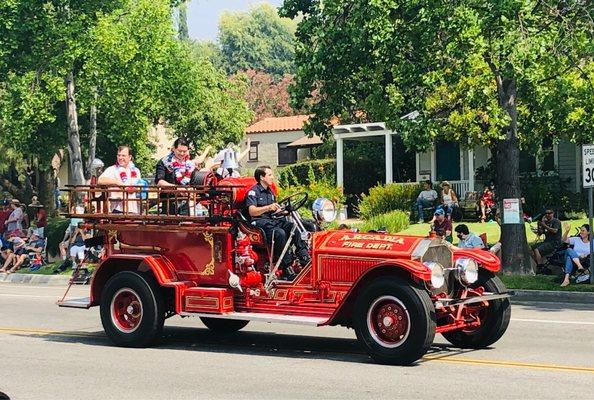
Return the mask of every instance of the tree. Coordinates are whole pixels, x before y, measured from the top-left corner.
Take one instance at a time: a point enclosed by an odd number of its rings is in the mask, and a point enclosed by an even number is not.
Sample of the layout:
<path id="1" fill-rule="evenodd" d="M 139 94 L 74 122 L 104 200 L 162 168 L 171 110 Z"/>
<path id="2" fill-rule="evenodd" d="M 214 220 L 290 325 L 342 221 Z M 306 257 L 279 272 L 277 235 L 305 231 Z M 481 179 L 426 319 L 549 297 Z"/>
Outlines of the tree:
<path id="1" fill-rule="evenodd" d="M 245 96 L 244 98 L 254 115 L 251 122 L 253 123 L 268 117 L 292 116 L 295 112 L 288 102 L 290 98 L 288 88 L 293 82 L 293 77 L 290 75 L 286 75 L 281 79 L 276 81 L 273 76 L 265 72 L 253 70 L 248 70 L 243 72 L 239 72 L 230 78 L 232 82 L 238 82 L 246 85 Z"/>
<path id="2" fill-rule="evenodd" d="M 293 73 L 295 31 L 296 23 L 286 18 L 280 18 L 276 9 L 266 3 L 252 7 L 248 13 L 240 12 L 235 13 L 226 12 L 221 16 L 219 26 L 219 40 L 225 62 L 225 70 L 230 75 L 242 70 L 254 69 L 264 71 L 278 77 Z"/>
<path id="3" fill-rule="evenodd" d="M 82 165 L 84 154 L 92 155 L 95 131 L 98 156 L 113 154 L 116 145 L 127 143 L 136 151 L 136 162 L 147 172 L 153 170 L 152 150 L 147 135 L 148 129 L 156 123 L 166 123 L 201 146 L 207 143 L 221 144 L 242 134 L 251 116 L 241 96 L 207 60 L 197 60 L 192 54 L 189 43 L 177 40 L 172 21 L 172 4 L 166 0 L 150 0 L 70 3 L 68 7 L 56 8 L 41 1 L 15 1 L 0 3 L 0 17 L 4 23 L 0 30 L 0 151 L 12 158 L 0 160 L 0 185 L 24 191 L 24 168 L 29 165 L 38 167 L 48 179 L 40 180 L 52 182 L 51 158 L 78 132 L 79 143 L 71 147 L 79 152 L 70 158 Z M 66 106 L 67 93 L 70 107 L 77 106 L 67 117 Z M 54 189 L 48 186 L 43 192 L 52 193 Z M 53 204 L 50 193 L 48 205 Z"/>
<path id="4" fill-rule="evenodd" d="M 318 131 L 333 115 L 353 120 L 358 111 L 362 119 L 386 121 L 389 126 L 400 131 L 409 148 L 424 149 L 439 136 L 467 145 L 490 145 L 496 156 L 499 194 L 501 198 L 519 198 L 521 194 L 519 175 L 519 149 L 529 144 L 536 147 L 545 136 L 564 137 L 577 141 L 593 137 L 593 116 L 584 111 L 593 103 L 593 9 L 589 1 L 496 0 L 395 1 L 336 0 L 320 2 L 308 0 L 286 0 L 283 9 L 284 16 L 304 15 L 297 32 L 295 103 L 303 106 L 316 89 L 320 100 L 309 108 L 315 115 L 308 128 Z M 524 225 L 502 225 L 502 264 L 507 271 L 531 273 Z M 421 111 L 414 123 L 400 120 L 400 116 L 414 110 Z"/>

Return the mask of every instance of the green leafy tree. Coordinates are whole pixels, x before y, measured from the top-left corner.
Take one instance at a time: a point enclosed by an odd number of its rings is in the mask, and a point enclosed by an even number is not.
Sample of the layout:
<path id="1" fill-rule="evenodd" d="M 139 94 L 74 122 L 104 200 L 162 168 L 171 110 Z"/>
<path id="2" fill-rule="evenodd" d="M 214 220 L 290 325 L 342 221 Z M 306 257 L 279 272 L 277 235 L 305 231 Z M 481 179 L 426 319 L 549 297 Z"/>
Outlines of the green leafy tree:
<path id="1" fill-rule="evenodd" d="M 129 143 L 136 152 L 136 160 L 145 171 L 153 171 L 152 149 L 147 136 L 148 129 L 155 124 L 164 123 L 201 146 L 206 143 L 221 144 L 241 136 L 251 116 L 240 92 L 206 60 L 198 60 L 192 53 L 189 42 L 177 40 L 172 22 L 173 4 L 166 0 L 109 2 L 109 8 L 99 1 L 94 9 L 88 1 L 78 7 L 70 6 L 67 11 L 52 8 L 51 3 L 16 1 L 0 4 L 0 17 L 6 22 L 0 30 L 0 129 L 0 149 L 11 158 L 4 157 L 0 171 L 8 171 L 3 183 L 24 183 L 22 171 L 26 165 L 36 165 L 51 178 L 51 158 L 69 142 L 69 126 L 80 124 L 80 129 L 70 128 L 78 134 L 78 143 L 69 147 L 78 151 L 78 161 L 82 171 L 83 155 L 87 149 L 89 158 L 93 155 L 92 143 L 96 140 L 100 157 L 114 153 L 115 145 Z M 67 120 L 64 105 L 67 86 L 75 110 Z M 83 21 L 74 28 L 69 21 Z M 69 19 L 61 26 L 64 12 Z M 41 18 L 31 18 L 38 13 Z"/>
<path id="2" fill-rule="evenodd" d="M 261 70 L 279 77 L 294 72 L 294 47 L 296 23 L 289 19 L 279 17 L 276 8 L 264 3 L 251 8 L 249 12 L 226 12 L 221 16 L 219 26 L 219 40 L 225 62 L 225 70 L 230 75 L 242 70 L 252 69 Z"/>
<path id="3" fill-rule="evenodd" d="M 497 1 L 453 0 L 438 1 L 420 0 L 403 1 L 389 0 L 331 0 L 322 2 L 307 0 L 285 0 L 283 14 L 292 18 L 302 12 L 303 19 L 298 28 L 296 57 L 297 71 L 294 98 L 297 106 L 305 105 L 315 91 L 319 100 L 309 108 L 316 115 L 309 127 L 317 131 L 334 115 L 350 120 L 381 120 L 402 133 L 405 142 L 411 149 L 425 149 L 439 136 L 467 145 L 488 145 L 495 152 L 499 193 L 500 198 L 519 198 L 521 194 L 519 175 L 519 152 L 522 147 L 539 147 L 543 137 L 566 137 L 574 141 L 593 140 L 593 115 L 585 111 L 593 104 L 594 9 L 589 1 L 556 1 L 522 0 Z M 502 225 L 502 264 L 506 270 L 527 273 L 531 271 L 524 225 Z M 415 110 L 421 113 L 414 123 L 400 120 L 400 116 Z"/>

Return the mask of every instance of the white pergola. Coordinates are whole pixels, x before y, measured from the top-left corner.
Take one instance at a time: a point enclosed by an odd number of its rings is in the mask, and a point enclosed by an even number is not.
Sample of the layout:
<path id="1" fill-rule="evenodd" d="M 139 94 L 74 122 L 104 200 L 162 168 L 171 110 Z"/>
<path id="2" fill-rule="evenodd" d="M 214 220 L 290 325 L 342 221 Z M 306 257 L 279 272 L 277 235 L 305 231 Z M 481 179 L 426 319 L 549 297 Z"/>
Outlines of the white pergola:
<path id="1" fill-rule="evenodd" d="M 392 153 L 392 136 L 396 132 L 386 129 L 384 121 L 376 123 L 353 124 L 345 125 L 335 125 L 332 130 L 334 138 L 336 142 L 337 178 L 337 186 L 344 187 L 344 140 L 350 139 L 353 140 L 380 140 L 383 135 L 385 143 L 385 177 L 386 183 L 393 183 Z"/>
<path id="2" fill-rule="evenodd" d="M 375 122 L 370 123 L 341 125 L 335 125 L 332 130 L 334 138 L 336 142 L 336 155 L 337 165 L 336 169 L 337 177 L 337 186 L 344 187 L 344 140 L 352 140 L 363 141 L 367 140 L 380 141 L 384 141 L 385 153 L 385 184 L 393 183 L 393 172 L 392 161 L 393 157 L 392 148 L 393 135 L 398 133 L 387 129 L 384 122 Z M 473 149 L 468 149 L 467 163 L 464 166 L 462 150 L 460 153 L 460 175 L 462 180 L 458 181 L 450 180 L 452 186 L 456 192 L 462 195 L 470 190 L 474 190 L 474 156 Z M 436 155 L 435 146 L 428 152 L 430 159 L 430 177 L 427 178 L 420 175 L 421 165 L 419 152 L 416 155 L 416 170 L 417 180 L 430 179 L 434 180 L 436 176 Z M 414 111 L 401 117 L 402 120 L 409 120 L 413 121 L 419 116 L 419 112 Z M 468 179 L 464 179 L 464 169 L 468 169 Z"/>

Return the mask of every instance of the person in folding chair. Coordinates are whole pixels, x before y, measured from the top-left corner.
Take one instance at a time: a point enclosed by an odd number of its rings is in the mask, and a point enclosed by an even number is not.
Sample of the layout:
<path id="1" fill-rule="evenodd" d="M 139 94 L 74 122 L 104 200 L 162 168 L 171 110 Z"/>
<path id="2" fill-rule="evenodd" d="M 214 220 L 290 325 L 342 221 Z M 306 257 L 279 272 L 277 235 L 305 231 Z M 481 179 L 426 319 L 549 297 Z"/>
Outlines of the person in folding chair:
<path id="1" fill-rule="evenodd" d="M 544 241 L 532 245 L 532 256 L 537 265 L 537 274 L 546 273 L 546 269 L 543 263 L 543 257 L 554 253 L 563 244 L 562 237 L 562 228 L 561 223 L 558 219 L 554 217 L 554 211 L 550 208 L 546 208 L 543 217 L 538 221 L 537 236 L 544 235 L 545 237 Z"/>
<path id="2" fill-rule="evenodd" d="M 254 177 L 258 183 L 249 190 L 246 199 L 246 205 L 253 224 L 263 230 L 267 241 L 270 245 L 274 240 L 274 248 L 271 250 L 273 254 L 275 263 L 281 254 L 293 230 L 293 235 L 291 239 L 292 243 L 295 247 L 297 257 L 301 266 L 305 267 L 310 261 L 310 256 L 306 244 L 297 230 L 294 230 L 294 224 L 278 213 L 282 211 L 281 207 L 277 202 L 274 194 L 271 189 L 274 179 L 273 172 L 269 166 L 260 166 L 255 170 Z M 287 250 L 283 255 L 280 267 L 283 273 L 281 277 L 286 280 L 293 280 L 295 275 L 292 265 L 292 254 Z"/>
<path id="3" fill-rule="evenodd" d="M 564 271 L 565 273 L 563 282 L 561 284 L 562 287 L 568 286 L 570 282 L 570 277 L 576 266 L 578 274 L 586 272 L 586 268 L 584 267 L 583 263 L 588 261 L 590 253 L 590 242 L 589 238 L 590 234 L 590 228 L 589 224 L 583 224 L 580 228 L 578 236 L 568 237 L 568 234 L 571 227 L 570 223 L 565 223 L 564 226 L 563 241 L 569 244 L 570 247 L 565 250 L 565 262 Z"/>

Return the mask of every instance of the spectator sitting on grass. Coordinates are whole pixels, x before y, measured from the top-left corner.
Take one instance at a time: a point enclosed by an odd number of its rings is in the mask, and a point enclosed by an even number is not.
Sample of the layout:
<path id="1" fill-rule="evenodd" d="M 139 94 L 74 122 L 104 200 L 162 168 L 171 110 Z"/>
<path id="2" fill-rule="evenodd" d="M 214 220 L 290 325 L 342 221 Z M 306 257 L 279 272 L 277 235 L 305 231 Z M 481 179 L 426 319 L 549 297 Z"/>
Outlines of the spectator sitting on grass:
<path id="1" fill-rule="evenodd" d="M 590 233 L 590 228 L 589 224 L 583 224 L 580 228 L 579 234 L 580 235 L 568 238 L 568 234 L 571 226 L 569 223 L 564 223 L 564 231 L 562 240 L 570 245 L 572 247 L 565 249 L 565 265 L 564 270 L 565 274 L 563 282 L 561 283 L 561 287 L 568 286 L 570 282 L 569 278 L 574 268 L 574 264 L 577 268 L 577 270 L 580 274 L 586 270 L 581 263 L 590 255 L 590 243 L 589 239 Z"/>
<path id="2" fill-rule="evenodd" d="M 23 263 L 27 257 L 26 248 L 26 242 L 21 238 L 17 236 L 13 236 L 8 240 L 12 243 L 13 249 L 7 256 L 2 269 L 0 269 L 0 272 L 12 273 L 18 270 Z"/>
<path id="3" fill-rule="evenodd" d="M 543 257 L 553 253 L 559 248 L 562 243 L 562 228 L 561 223 L 558 219 L 554 217 L 554 212 L 551 208 L 547 208 L 542 218 L 538 220 L 538 224 L 537 235 L 540 236 L 544 234 L 545 238 L 543 242 L 537 243 L 532 246 L 533 253 L 532 256 L 537 265 L 537 274 L 547 273 L 545 266 L 543 264 Z"/>
<path id="4" fill-rule="evenodd" d="M 460 224 L 456 226 L 455 231 L 459 239 L 458 248 L 471 249 L 484 249 L 484 244 L 481 238 L 475 234 L 469 231 L 469 228 L 464 224 Z"/>
<path id="5" fill-rule="evenodd" d="M 428 180 L 423 183 L 424 190 L 420 192 L 416 200 L 415 205 L 418 211 L 418 223 L 424 223 L 423 207 L 433 207 L 435 202 L 438 198 L 437 192 L 432 189 L 432 184 L 430 180 Z"/>

